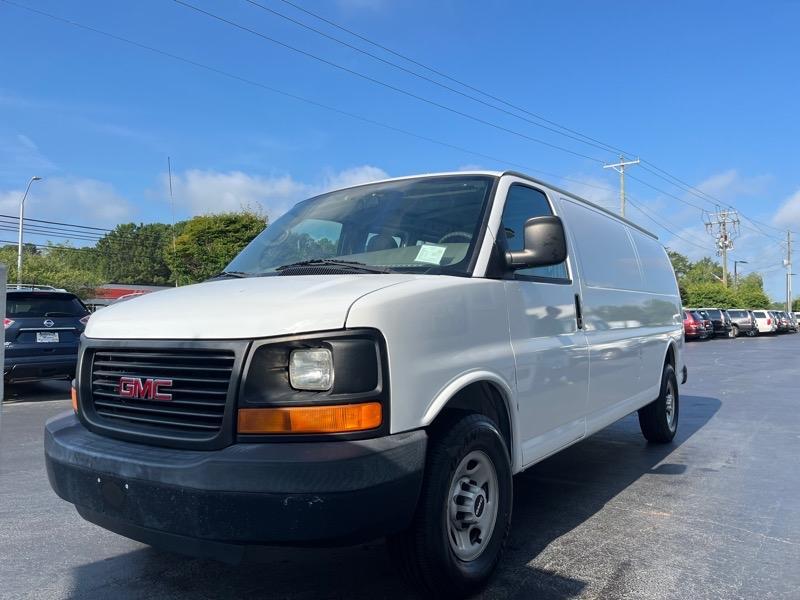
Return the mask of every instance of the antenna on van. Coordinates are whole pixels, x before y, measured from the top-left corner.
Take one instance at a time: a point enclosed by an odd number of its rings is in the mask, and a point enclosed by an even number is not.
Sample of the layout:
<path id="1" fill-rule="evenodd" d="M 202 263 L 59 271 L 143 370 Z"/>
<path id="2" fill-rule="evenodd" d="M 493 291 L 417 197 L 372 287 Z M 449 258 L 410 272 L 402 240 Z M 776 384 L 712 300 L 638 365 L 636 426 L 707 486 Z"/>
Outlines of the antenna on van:
<path id="1" fill-rule="evenodd" d="M 169 190 L 171 209 L 172 225 L 171 229 L 172 237 L 173 260 L 176 260 L 176 247 L 175 224 L 175 217 L 174 202 L 171 169 L 171 160 L 169 156 L 167 157 L 168 167 L 168 174 Z M 178 277 L 176 272 L 175 287 L 178 287 Z"/>

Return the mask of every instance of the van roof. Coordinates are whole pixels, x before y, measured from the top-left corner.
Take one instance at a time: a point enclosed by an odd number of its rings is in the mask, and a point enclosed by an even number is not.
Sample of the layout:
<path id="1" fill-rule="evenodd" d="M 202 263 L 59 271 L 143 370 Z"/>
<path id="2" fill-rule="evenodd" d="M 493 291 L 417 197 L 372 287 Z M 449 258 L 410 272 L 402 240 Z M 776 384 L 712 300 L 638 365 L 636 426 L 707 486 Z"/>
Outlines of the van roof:
<path id="1" fill-rule="evenodd" d="M 338 191 L 378 183 L 399 181 L 424 177 L 433 177 L 463 175 L 479 175 L 497 177 L 508 175 L 515 176 L 543 186 L 562 195 L 575 199 L 596 209 L 615 219 L 628 225 L 657 240 L 658 236 L 645 228 L 599 205 L 573 193 L 553 185 L 547 182 L 520 172 L 511 170 L 500 171 L 494 170 L 466 170 L 462 171 L 450 171 L 425 173 L 375 180 L 351 186 L 336 188 L 329 191 Z"/>

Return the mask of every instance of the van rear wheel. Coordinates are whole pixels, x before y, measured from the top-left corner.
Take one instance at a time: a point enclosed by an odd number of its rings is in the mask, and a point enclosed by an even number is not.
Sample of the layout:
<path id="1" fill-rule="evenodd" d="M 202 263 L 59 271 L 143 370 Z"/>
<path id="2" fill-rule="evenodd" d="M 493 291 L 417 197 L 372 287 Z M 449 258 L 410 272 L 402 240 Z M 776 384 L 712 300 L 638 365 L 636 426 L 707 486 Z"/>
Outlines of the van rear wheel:
<path id="1" fill-rule="evenodd" d="M 677 378 L 672 364 L 666 364 L 662 373 L 662 379 L 659 397 L 654 401 L 639 410 L 638 414 L 641 431 L 648 441 L 658 443 L 667 443 L 672 441 L 677 431 L 679 412 L 679 396 Z"/>
<path id="2" fill-rule="evenodd" d="M 472 595 L 487 583 L 500 560 L 509 530 L 512 506 L 512 478 L 509 451 L 495 423 L 484 415 L 468 414 L 448 423 L 434 432 L 429 445 L 425 476 L 415 517 L 408 530 L 389 539 L 389 548 L 409 582 L 429 596 L 439 598 L 462 598 Z"/>

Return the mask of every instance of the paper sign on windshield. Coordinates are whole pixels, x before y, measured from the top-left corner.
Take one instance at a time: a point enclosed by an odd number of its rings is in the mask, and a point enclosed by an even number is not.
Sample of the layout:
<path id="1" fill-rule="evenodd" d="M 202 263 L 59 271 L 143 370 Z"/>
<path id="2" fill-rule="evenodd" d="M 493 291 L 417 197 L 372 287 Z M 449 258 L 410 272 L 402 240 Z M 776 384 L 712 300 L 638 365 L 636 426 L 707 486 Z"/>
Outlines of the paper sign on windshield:
<path id="1" fill-rule="evenodd" d="M 428 244 L 423 244 L 420 248 L 415 261 L 420 262 L 439 265 L 446 249 L 446 246 L 439 246 Z"/>

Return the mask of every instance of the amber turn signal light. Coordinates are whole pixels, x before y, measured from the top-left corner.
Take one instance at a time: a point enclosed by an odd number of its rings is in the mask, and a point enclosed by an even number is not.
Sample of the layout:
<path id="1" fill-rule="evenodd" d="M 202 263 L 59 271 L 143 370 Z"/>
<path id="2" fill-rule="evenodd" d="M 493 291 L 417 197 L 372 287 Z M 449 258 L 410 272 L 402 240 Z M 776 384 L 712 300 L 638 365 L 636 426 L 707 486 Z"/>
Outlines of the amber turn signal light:
<path id="1" fill-rule="evenodd" d="M 78 404 L 77 391 L 75 387 L 71 385 L 71 401 L 73 410 L 76 414 L 78 411 Z"/>
<path id="2" fill-rule="evenodd" d="M 239 434 L 346 433 L 374 429 L 380 426 L 382 421 L 382 408 L 379 402 L 362 403 L 343 405 L 272 408 L 243 408 L 238 411 L 238 430 Z"/>

